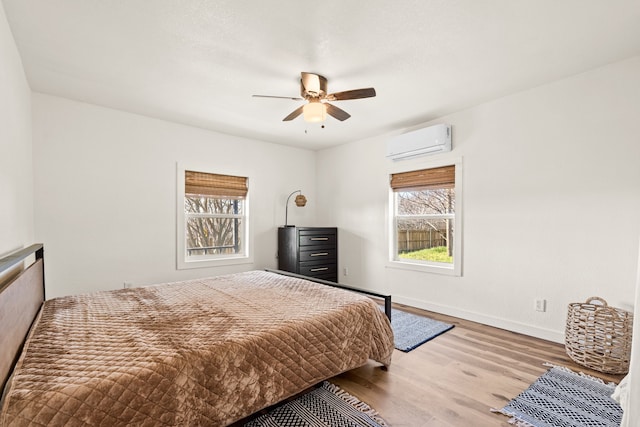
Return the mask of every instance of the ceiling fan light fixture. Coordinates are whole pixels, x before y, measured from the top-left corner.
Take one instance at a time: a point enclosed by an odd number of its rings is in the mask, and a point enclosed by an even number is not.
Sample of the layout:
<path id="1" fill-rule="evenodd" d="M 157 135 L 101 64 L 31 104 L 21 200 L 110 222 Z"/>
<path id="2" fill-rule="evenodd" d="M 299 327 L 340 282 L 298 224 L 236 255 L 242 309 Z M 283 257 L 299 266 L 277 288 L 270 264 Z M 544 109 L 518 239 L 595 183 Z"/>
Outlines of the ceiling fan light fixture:
<path id="1" fill-rule="evenodd" d="M 305 104 L 303 108 L 303 117 L 306 122 L 318 123 L 326 121 L 326 107 L 324 103 L 318 102 L 310 102 Z"/>

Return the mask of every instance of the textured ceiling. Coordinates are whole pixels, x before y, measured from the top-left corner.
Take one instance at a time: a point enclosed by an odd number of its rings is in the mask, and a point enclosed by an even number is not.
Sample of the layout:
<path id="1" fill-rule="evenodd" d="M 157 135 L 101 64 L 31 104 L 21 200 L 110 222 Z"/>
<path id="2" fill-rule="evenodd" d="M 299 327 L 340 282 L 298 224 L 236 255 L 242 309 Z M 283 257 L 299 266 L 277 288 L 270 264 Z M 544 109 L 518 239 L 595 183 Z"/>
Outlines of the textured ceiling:
<path id="1" fill-rule="evenodd" d="M 636 0 L 437 0 L 399 1 L 213 0 L 2 0 L 32 90 L 222 132 L 313 149 L 319 149 L 375 135 L 396 132 L 458 110 L 635 55 L 640 54 L 640 2 Z M 324 126 L 304 123 L 301 116 L 290 123 L 281 120 L 300 105 L 302 101 L 252 98 L 252 94 L 298 96 L 301 70 L 326 75 L 330 92 L 374 86 L 378 95 L 374 98 L 334 102 L 353 116 L 342 123 L 329 117 Z"/>

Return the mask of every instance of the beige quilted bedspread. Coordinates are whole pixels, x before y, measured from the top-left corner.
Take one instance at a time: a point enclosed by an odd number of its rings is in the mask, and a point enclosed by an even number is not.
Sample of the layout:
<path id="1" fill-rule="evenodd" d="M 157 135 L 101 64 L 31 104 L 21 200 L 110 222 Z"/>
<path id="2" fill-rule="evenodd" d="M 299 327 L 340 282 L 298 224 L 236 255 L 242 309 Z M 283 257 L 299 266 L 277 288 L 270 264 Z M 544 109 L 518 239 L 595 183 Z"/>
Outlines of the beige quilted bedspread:
<path id="1" fill-rule="evenodd" d="M 388 366 L 393 349 L 393 338 L 388 320 L 374 302 L 363 296 L 298 279 L 261 271 L 191 281 L 54 299 L 46 302 L 17 367 L 3 402 L 0 425 L 89 425 L 112 426 L 121 425 L 224 426 L 294 394 L 322 380 L 364 364 L 370 358 Z"/>

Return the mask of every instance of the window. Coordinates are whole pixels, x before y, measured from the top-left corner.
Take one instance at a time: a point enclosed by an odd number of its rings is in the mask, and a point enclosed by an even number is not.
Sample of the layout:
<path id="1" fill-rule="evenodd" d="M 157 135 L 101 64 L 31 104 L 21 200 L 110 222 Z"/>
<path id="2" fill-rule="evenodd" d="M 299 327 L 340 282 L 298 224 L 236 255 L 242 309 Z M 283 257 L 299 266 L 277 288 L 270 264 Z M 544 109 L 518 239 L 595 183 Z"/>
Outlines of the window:
<path id="1" fill-rule="evenodd" d="M 391 174 L 390 184 L 392 195 L 392 207 L 393 211 L 391 261 L 407 265 L 423 267 L 428 271 L 460 274 L 460 252 L 459 223 L 456 216 L 457 203 L 456 164 L 446 166 Z"/>
<path id="2" fill-rule="evenodd" d="M 201 172 L 179 168 L 179 181 L 178 208 L 178 268 L 185 268 L 211 266 L 226 263 L 247 262 L 249 246 L 248 241 L 248 206 L 247 202 L 248 190 L 248 177 Z"/>

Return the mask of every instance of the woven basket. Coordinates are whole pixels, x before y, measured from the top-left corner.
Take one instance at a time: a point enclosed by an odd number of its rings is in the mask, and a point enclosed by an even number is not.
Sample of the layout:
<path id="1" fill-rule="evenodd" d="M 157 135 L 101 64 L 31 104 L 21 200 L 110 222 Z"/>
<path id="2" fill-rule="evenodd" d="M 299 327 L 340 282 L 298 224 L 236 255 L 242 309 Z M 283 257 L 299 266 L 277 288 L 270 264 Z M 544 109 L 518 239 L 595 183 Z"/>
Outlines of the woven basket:
<path id="1" fill-rule="evenodd" d="M 600 372 L 614 374 L 624 374 L 628 372 L 629 368 L 632 339 L 632 332 L 633 316 L 630 312 L 616 308 L 610 307 L 604 299 L 597 297 L 591 297 L 584 303 L 569 303 L 565 334 L 566 351 L 572 360 L 579 364 Z"/>

